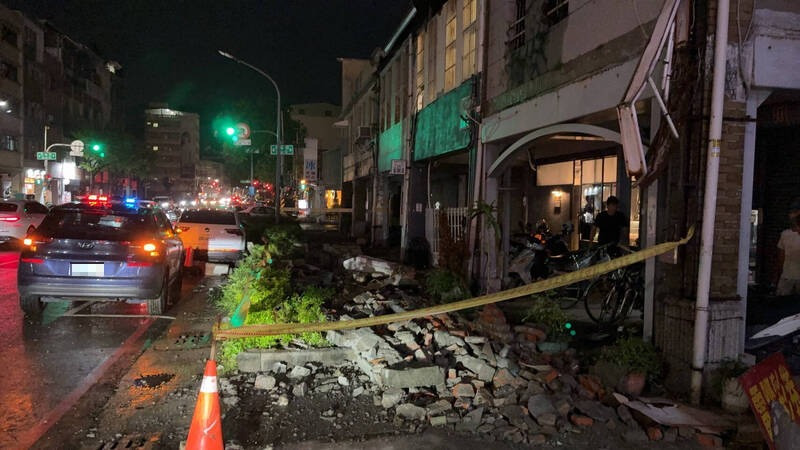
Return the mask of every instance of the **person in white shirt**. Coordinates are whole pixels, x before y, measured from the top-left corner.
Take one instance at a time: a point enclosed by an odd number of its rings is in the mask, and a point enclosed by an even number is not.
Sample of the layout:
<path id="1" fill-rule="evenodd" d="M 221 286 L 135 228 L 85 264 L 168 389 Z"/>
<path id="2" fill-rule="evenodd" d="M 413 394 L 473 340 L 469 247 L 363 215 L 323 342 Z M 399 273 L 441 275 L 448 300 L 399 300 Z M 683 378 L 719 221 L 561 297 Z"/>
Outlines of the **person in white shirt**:
<path id="1" fill-rule="evenodd" d="M 793 211 L 789 215 L 791 224 L 791 228 L 784 230 L 781 234 L 777 245 L 778 249 L 778 255 L 779 271 L 776 291 L 776 295 L 781 296 L 796 295 L 800 294 L 800 213 Z"/>

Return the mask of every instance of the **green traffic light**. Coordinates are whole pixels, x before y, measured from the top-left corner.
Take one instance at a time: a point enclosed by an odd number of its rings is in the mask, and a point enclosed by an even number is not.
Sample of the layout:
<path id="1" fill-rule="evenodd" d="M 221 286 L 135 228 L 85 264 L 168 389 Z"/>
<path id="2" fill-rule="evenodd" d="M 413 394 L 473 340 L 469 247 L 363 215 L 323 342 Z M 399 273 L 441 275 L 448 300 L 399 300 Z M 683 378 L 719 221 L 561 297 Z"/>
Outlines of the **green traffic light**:
<path id="1" fill-rule="evenodd" d="M 92 149 L 93 151 L 97 152 L 101 150 L 101 145 L 99 144 L 93 144 Z"/>
<path id="2" fill-rule="evenodd" d="M 569 322 L 568 321 L 565 325 L 566 330 L 567 329 L 571 329 L 572 328 L 572 324 Z"/>
<path id="3" fill-rule="evenodd" d="M 236 132 L 235 128 L 231 127 L 227 127 L 226 130 L 226 134 L 229 136 L 234 136 Z"/>

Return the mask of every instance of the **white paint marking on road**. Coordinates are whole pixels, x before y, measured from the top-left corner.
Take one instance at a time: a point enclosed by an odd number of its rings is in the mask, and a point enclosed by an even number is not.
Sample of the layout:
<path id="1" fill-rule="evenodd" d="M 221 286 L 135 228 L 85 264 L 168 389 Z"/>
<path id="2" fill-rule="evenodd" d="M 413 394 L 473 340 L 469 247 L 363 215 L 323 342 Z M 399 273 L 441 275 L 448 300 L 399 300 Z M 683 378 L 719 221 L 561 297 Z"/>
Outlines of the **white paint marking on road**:
<path id="1" fill-rule="evenodd" d="M 20 448 L 30 448 L 54 425 L 69 411 L 73 408 L 84 394 L 99 381 L 108 369 L 124 354 L 132 349 L 138 340 L 149 328 L 155 321 L 146 319 L 122 344 L 115 352 L 106 358 L 65 398 L 42 418 L 36 426 L 30 429 L 19 438 Z"/>
<path id="2" fill-rule="evenodd" d="M 149 318 L 160 319 L 175 320 L 176 318 L 172 316 L 158 315 L 139 315 L 117 314 L 69 314 L 65 313 L 62 317 L 90 317 L 113 318 Z"/>

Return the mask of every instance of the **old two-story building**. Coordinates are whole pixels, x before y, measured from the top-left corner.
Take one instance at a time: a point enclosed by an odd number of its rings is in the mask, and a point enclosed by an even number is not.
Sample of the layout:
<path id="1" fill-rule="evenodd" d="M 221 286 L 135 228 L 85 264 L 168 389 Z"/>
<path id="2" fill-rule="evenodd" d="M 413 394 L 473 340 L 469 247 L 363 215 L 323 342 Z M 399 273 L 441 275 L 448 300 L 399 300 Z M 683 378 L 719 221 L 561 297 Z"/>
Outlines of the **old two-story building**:
<path id="1" fill-rule="evenodd" d="M 341 120 L 333 125 L 340 130 L 346 143 L 342 158 L 342 208 L 352 208 L 352 214 L 343 217 L 342 229 L 356 238 L 368 240 L 372 232 L 372 212 L 374 205 L 372 194 L 374 190 L 374 169 L 377 150 L 374 137 L 378 127 L 378 98 L 375 91 L 376 84 L 375 69 L 378 56 L 371 60 L 366 59 L 340 58 L 342 79 L 342 106 Z"/>
<path id="2" fill-rule="evenodd" d="M 795 154 L 798 114 L 800 5 L 786 0 L 737 1 L 645 0 L 627 3 L 610 0 L 538 0 L 478 1 L 417 1 L 391 41 L 374 59 L 349 68 L 352 81 L 344 105 L 351 146 L 345 161 L 345 180 L 359 232 L 374 234 L 374 243 L 391 242 L 392 229 L 398 216 L 404 249 L 415 238 L 426 237 L 435 254 L 437 248 L 436 219 L 446 215 L 454 235 L 469 240 L 472 274 L 486 291 L 503 288 L 511 235 L 520 227 L 545 219 L 555 231 L 569 223 L 575 228 L 570 246 L 589 245 L 591 225 L 610 195 L 618 197 L 629 222 L 628 243 L 645 247 L 684 236 L 695 225 L 698 235 L 680 251 L 645 262 L 644 336 L 662 349 L 673 370 L 673 387 L 686 390 L 690 376 L 744 352 L 747 298 L 755 283 L 766 284 L 775 272 L 775 246 L 780 231 L 787 227 L 786 208 L 800 195 Z M 470 219 L 469 207 L 490 204 L 503 231 L 498 242 L 487 218 Z M 399 213 L 391 204 L 400 195 Z"/>
<path id="3" fill-rule="evenodd" d="M 787 226 L 786 209 L 800 186 L 787 175 L 797 167 L 792 158 L 797 107 L 798 4 L 782 1 L 701 2 L 653 0 L 622 4 L 610 0 L 568 1 L 525 0 L 490 3 L 481 134 L 484 202 L 496 204 L 504 235 L 500 249 L 487 237 L 480 251 L 487 256 L 484 284 L 496 288 L 502 285 L 509 236 L 518 223 L 547 219 L 553 227 L 570 221 L 579 230 L 572 239 L 575 247 L 607 196 L 616 194 L 630 220 L 630 242 L 648 246 L 683 236 L 692 225 L 698 225 L 698 236 L 679 252 L 647 261 L 645 272 L 644 334 L 663 350 L 673 370 L 673 387 L 687 389 L 689 376 L 744 352 L 745 314 L 749 282 L 767 277 L 778 232 Z M 714 61 L 718 61 L 724 87 L 716 97 L 713 90 Z M 712 117 L 721 117 L 721 139 L 709 137 Z M 715 50 L 715 37 L 728 35 L 719 52 Z M 719 171 L 707 170 L 707 160 L 719 163 Z M 706 212 L 706 240 L 699 237 Z M 723 108 L 715 111 L 714 99 L 721 99 Z"/>

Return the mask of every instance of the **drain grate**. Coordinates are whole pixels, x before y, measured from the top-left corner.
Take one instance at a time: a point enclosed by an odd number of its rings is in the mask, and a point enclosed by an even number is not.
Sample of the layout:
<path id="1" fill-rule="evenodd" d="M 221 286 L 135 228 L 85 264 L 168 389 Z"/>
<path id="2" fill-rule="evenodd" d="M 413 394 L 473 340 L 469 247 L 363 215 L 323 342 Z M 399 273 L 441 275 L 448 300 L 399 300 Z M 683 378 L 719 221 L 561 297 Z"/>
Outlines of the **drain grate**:
<path id="1" fill-rule="evenodd" d="M 181 334 L 175 341 L 175 345 L 185 348 L 195 348 L 203 346 L 210 344 L 211 334 L 206 332 L 207 333 L 191 334 Z"/>
<path id="2" fill-rule="evenodd" d="M 160 433 L 149 437 L 140 435 L 124 436 L 114 440 L 107 442 L 100 443 L 98 446 L 92 447 L 95 450 L 121 450 L 125 449 L 136 450 L 150 450 L 155 448 L 160 439 Z"/>
<path id="3" fill-rule="evenodd" d="M 158 387 L 174 378 L 175 374 L 161 373 L 156 374 L 143 375 L 138 378 L 134 379 L 134 387 L 146 389 L 153 389 Z"/>

